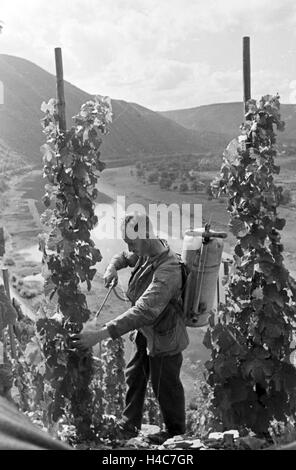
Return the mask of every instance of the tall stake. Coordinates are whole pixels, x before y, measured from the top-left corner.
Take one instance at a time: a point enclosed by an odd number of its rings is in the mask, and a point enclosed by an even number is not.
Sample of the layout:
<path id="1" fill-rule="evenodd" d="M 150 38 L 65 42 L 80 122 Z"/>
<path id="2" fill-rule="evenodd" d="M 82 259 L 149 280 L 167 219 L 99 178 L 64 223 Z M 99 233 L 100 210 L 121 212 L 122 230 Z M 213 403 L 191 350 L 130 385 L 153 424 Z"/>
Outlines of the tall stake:
<path id="1" fill-rule="evenodd" d="M 0 227 L 0 257 L 2 257 L 5 253 L 5 243 L 4 232 L 4 228 L 2 227 Z"/>
<path id="2" fill-rule="evenodd" d="M 9 324 L 8 327 L 10 341 L 10 345 L 12 358 L 16 359 L 16 348 L 15 344 L 14 333 L 12 324 Z M 4 286 L 8 299 L 11 300 L 10 294 L 9 279 L 9 274 L 7 269 L 6 268 L 2 268 L 2 274 L 3 278 Z"/>
<path id="3" fill-rule="evenodd" d="M 58 108 L 59 120 L 59 125 L 60 131 L 66 131 L 66 119 L 65 104 L 64 87 L 63 70 L 62 53 L 61 48 L 55 48 L 55 57 L 56 69 L 57 91 Z"/>
<path id="4" fill-rule="evenodd" d="M 245 115 L 246 107 L 246 103 L 251 97 L 251 75 L 250 54 L 250 38 L 248 37 L 243 37 L 243 91 L 244 109 L 244 113 Z"/>

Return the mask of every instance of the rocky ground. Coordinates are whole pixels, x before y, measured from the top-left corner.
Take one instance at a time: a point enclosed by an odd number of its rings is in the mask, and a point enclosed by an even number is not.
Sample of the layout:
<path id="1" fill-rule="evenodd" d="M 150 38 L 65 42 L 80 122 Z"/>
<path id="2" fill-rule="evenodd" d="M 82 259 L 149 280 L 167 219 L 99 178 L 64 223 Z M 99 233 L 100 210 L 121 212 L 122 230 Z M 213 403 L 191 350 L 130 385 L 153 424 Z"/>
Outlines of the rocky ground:
<path id="1" fill-rule="evenodd" d="M 254 433 L 250 433 L 243 436 L 236 430 L 230 430 L 223 432 L 213 432 L 209 434 L 207 438 L 200 439 L 195 436 L 185 435 L 175 436 L 166 440 L 161 444 L 155 444 L 151 443 L 150 437 L 157 433 L 161 430 L 158 426 L 146 424 L 142 426 L 141 431 L 138 436 L 127 440 L 119 440 L 108 443 L 105 442 L 100 445 L 92 443 L 77 446 L 78 449 L 101 450 L 160 450 L 167 451 L 184 450 L 188 451 L 207 450 L 261 450 L 265 449 L 272 450 L 278 450 L 285 449 L 296 450 L 296 442 L 292 442 L 284 445 L 278 442 L 271 445 L 271 441 L 257 437 Z"/>

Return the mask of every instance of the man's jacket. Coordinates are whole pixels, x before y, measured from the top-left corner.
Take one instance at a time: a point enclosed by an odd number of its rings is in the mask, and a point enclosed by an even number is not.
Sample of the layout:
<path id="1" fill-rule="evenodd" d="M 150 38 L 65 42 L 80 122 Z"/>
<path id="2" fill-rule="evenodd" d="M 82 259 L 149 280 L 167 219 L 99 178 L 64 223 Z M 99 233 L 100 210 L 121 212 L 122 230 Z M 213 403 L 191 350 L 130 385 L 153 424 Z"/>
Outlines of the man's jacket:
<path id="1" fill-rule="evenodd" d="M 138 256 L 132 253 L 124 252 L 112 258 L 110 265 L 117 270 L 127 267 L 134 267 L 129 282 L 127 295 L 132 304 L 131 308 L 113 320 L 106 324 L 111 338 L 115 339 L 132 330 L 140 330 L 147 340 L 148 354 L 152 356 L 159 355 L 173 355 L 185 349 L 189 342 L 187 331 L 183 319 L 180 297 L 182 286 L 182 277 L 180 265 L 177 255 L 163 242 L 166 246 L 166 251 L 152 258 Z"/>

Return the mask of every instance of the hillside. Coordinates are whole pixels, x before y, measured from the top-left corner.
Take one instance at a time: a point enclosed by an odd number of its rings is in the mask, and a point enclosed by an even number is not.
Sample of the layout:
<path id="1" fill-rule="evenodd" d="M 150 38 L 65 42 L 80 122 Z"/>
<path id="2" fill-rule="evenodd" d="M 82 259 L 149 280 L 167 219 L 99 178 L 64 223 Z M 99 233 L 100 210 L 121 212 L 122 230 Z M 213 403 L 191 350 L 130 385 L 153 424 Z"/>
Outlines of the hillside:
<path id="1" fill-rule="evenodd" d="M 45 141 L 41 131 L 40 120 L 42 113 L 40 109 L 41 103 L 56 95 L 56 87 L 55 76 L 29 61 L 24 59 L 8 55 L 0 55 L 0 78 L 4 86 L 4 105 L 0 105 L 0 137 L 12 150 L 22 154 L 31 163 L 40 164 L 41 160 L 39 148 Z M 114 116 L 110 135 L 106 137 L 102 149 L 102 156 L 108 158 L 122 159 L 127 157 L 134 156 L 166 154 L 181 154 L 205 152 L 220 146 L 220 137 L 208 132 L 202 133 L 187 129 L 163 116 L 139 105 L 117 100 L 112 100 Z M 89 94 L 65 81 L 65 92 L 67 119 L 68 128 L 70 125 L 72 116 L 77 113 L 82 103 L 91 98 Z"/>
<path id="2" fill-rule="evenodd" d="M 161 112 L 161 115 L 171 119 L 177 123 L 189 129 L 201 132 L 207 132 L 211 131 L 226 137 L 226 142 L 238 135 L 240 125 L 243 121 L 243 107 L 242 103 L 235 102 L 233 103 L 226 103 L 214 104 L 185 109 Z M 282 117 L 286 124 L 286 128 L 283 133 L 279 133 L 279 137 L 282 142 L 287 142 L 296 141 L 295 128 L 296 130 L 296 105 L 282 104 L 281 107 Z"/>
<path id="3" fill-rule="evenodd" d="M 18 153 L 12 150 L 11 149 L 1 138 L 0 140 L 0 174 L 3 173 L 12 172 L 16 169 L 18 169 L 24 166 L 24 158 Z"/>

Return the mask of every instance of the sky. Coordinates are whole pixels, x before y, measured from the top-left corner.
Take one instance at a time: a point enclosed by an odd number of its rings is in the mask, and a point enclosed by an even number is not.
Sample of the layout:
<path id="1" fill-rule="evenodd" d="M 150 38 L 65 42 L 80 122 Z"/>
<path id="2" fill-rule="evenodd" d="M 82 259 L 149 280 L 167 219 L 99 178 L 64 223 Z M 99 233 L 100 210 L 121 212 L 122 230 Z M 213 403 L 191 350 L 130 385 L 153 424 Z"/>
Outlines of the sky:
<path id="1" fill-rule="evenodd" d="M 0 53 L 15 55 L 29 60 L 50 72 L 55 74 L 54 47 L 62 47 L 65 80 L 92 94 L 100 94 L 140 104 L 156 111 L 188 108 L 212 103 L 242 101 L 242 36 L 250 36 L 251 46 L 252 95 L 256 99 L 265 94 L 279 92 L 282 103 L 296 103 L 296 0 L 0 0 L 0 19 L 3 23 L 3 30 L 0 36 Z"/>

